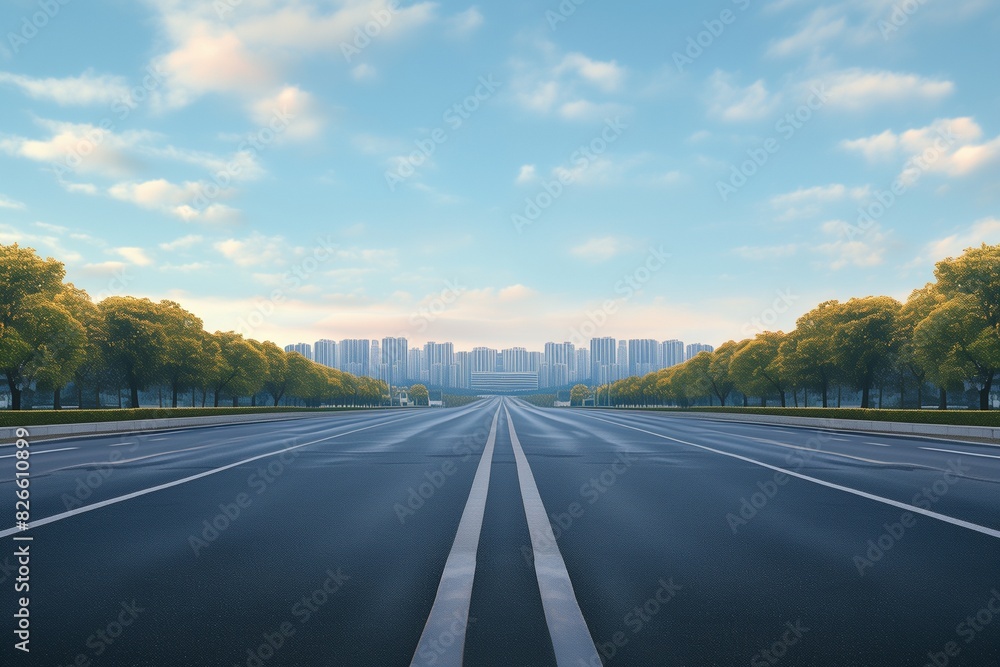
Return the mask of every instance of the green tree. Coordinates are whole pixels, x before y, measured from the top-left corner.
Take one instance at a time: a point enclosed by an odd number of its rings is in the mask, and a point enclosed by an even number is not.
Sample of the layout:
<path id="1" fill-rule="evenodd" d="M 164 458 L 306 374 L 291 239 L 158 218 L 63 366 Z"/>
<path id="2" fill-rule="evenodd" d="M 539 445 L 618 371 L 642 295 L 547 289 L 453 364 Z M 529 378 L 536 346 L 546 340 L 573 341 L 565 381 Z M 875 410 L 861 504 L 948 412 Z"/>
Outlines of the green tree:
<path id="1" fill-rule="evenodd" d="M 871 389 L 893 368 L 899 348 L 898 320 L 901 304 L 893 298 L 884 296 L 853 299 L 837 306 L 834 315 L 833 343 L 837 365 L 843 372 L 846 380 L 856 389 L 862 392 L 861 408 L 871 408 Z"/>
<path id="2" fill-rule="evenodd" d="M 590 397 L 591 393 L 589 388 L 583 384 L 577 384 L 571 388 L 570 396 L 571 398 L 571 405 L 576 406 L 582 406 L 585 400 Z"/>
<path id="3" fill-rule="evenodd" d="M 107 363 L 119 372 L 130 392 L 130 407 L 139 408 L 138 392 L 163 379 L 168 349 L 168 336 L 164 321 L 162 308 L 148 299 L 139 299 L 131 297 L 109 297 L 98 305 L 104 320 L 99 343 Z"/>
<path id="4" fill-rule="evenodd" d="M 735 389 L 735 384 L 730 369 L 733 356 L 741 349 L 742 345 L 734 341 L 728 341 L 711 353 L 711 360 L 707 372 L 707 377 L 715 395 L 719 400 L 721 406 L 725 406 L 729 397 Z"/>
<path id="5" fill-rule="evenodd" d="M 813 310 L 799 318 L 796 329 L 788 337 L 781 350 L 784 366 L 791 381 L 801 386 L 814 389 L 820 393 L 823 407 L 828 407 L 829 388 L 838 379 L 839 371 L 833 340 L 833 331 L 836 326 L 836 314 L 840 305 L 838 301 L 829 301 L 821 304 Z"/>
<path id="6" fill-rule="evenodd" d="M 972 297 L 972 305 L 1000 338 L 1000 245 L 989 246 L 984 243 L 978 248 L 968 248 L 960 258 L 950 258 L 938 263 L 936 267 L 937 287 L 946 297 L 951 298 L 960 295 L 968 295 Z"/>
<path id="7" fill-rule="evenodd" d="M 747 342 L 734 354 L 730 363 L 730 371 L 738 389 L 745 395 L 761 397 L 761 406 L 766 406 L 767 396 L 773 392 L 777 394 L 780 400 L 781 407 L 786 407 L 786 392 L 788 384 L 780 350 L 786 334 L 779 332 L 763 332 Z"/>
<path id="8" fill-rule="evenodd" d="M 274 406 L 278 406 L 288 387 L 289 379 L 289 372 L 288 355 L 272 341 L 266 341 L 260 344 L 260 350 L 264 355 L 267 367 L 263 388 L 272 398 Z"/>
<path id="9" fill-rule="evenodd" d="M 203 358 L 205 333 L 201 319 L 183 308 L 176 302 L 164 300 L 160 302 L 162 322 L 165 330 L 167 347 L 163 369 L 163 373 L 171 392 L 171 404 L 174 408 L 178 407 L 178 398 L 180 391 L 194 386 L 204 372 L 206 360 Z"/>
<path id="10" fill-rule="evenodd" d="M 257 393 L 264 384 L 266 369 L 266 359 L 264 353 L 238 333 L 232 332 L 217 332 L 212 336 L 219 345 L 219 353 L 210 383 L 214 393 L 214 406 L 218 408 L 221 395 L 226 392 L 233 400 L 233 406 L 238 407 L 240 397 Z"/>
<path id="11" fill-rule="evenodd" d="M 923 386 L 933 372 L 936 377 L 935 367 L 938 361 L 918 353 L 914 338 L 916 327 L 944 302 L 944 297 L 936 285 L 929 283 L 923 288 L 914 290 L 906 302 L 901 307 L 898 319 L 899 357 L 901 367 L 907 370 L 916 381 L 918 397 L 917 407 L 923 407 Z M 940 391 L 939 404 L 940 409 L 947 409 L 947 384 L 937 383 Z"/>
<path id="12" fill-rule="evenodd" d="M 416 384 L 409 388 L 409 395 L 412 401 L 417 405 L 423 405 L 425 406 L 429 404 L 429 392 L 427 387 L 422 384 Z"/>

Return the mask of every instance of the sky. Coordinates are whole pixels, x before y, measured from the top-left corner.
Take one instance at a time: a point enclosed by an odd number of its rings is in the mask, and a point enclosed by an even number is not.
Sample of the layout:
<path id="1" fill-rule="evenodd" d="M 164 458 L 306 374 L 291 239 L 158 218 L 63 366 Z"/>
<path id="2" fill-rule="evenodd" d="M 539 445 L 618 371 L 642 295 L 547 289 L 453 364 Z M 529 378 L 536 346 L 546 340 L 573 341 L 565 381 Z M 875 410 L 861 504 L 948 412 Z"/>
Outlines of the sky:
<path id="1" fill-rule="evenodd" d="M 990 0 L 841 0 L 719 0 L 701 3 L 513 0 L 487 3 L 360 0 L 5 0 L 0 14 L 0 243 L 28 245 L 67 264 L 67 278 L 99 299 L 115 293 L 177 301 L 203 319 L 208 330 L 231 330 L 283 344 L 329 338 L 404 336 L 414 345 L 432 341 L 540 350 L 546 341 L 586 342 L 593 335 L 721 344 L 769 329 L 791 330 L 797 317 L 825 300 L 885 294 L 901 299 L 933 278 L 934 263 L 976 244 L 1000 242 L 1000 91 L 995 84 L 1000 7 Z"/>

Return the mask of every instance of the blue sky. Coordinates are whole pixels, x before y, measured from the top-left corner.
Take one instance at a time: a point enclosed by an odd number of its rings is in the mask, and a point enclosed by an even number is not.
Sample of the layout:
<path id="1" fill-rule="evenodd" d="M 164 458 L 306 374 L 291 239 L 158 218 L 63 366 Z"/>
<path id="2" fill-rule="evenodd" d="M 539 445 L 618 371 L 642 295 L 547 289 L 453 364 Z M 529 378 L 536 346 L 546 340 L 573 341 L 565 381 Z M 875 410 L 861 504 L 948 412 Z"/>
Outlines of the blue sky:
<path id="1" fill-rule="evenodd" d="M 792 328 L 797 317 L 821 301 L 878 293 L 901 298 L 931 279 L 934 262 L 981 242 L 1000 243 L 1000 96 L 992 54 L 1000 34 L 1000 10 L 988 0 L 907 0 L 659 2 L 387 2 L 383 0 L 7 1 L 0 12 L 0 243 L 20 242 L 66 262 L 70 279 L 96 296 L 118 293 L 175 299 L 202 317 L 210 330 L 235 330 L 283 344 L 324 338 L 406 336 L 414 343 L 450 340 L 461 350 L 476 345 L 541 347 L 547 340 L 569 340 L 573 332 L 719 343 L 766 328 Z"/>

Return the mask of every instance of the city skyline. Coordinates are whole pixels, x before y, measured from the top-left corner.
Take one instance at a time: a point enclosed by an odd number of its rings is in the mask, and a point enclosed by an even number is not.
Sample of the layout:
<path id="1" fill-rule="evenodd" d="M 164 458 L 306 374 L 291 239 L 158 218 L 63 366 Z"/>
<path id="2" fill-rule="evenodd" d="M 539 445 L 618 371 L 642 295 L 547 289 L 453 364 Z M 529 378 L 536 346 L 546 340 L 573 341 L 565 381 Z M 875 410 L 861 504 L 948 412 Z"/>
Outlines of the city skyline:
<path id="1" fill-rule="evenodd" d="M 532 388 L 543 389 L 585 383 L 601 385 L 634 376 L 639 376 L 681 364 L 702 352 L 714 352 L 714 346 L 701 343 L 685 344 L 679 340 L 593 338 L 586 347 L 577 348 L 573 342 L 546 342 L 542 351 L 517 346 L 502 348 L 477 346 L 469 350 L 456 350 L 454 343 L 430 341 L 413 347 L 406 338 L 386 337 L 381 339 L 322 339 L 313 343 L 295 343 L 284 345 L 285 352 L 296 352 L 318 363 L 356 375 L 370 377 L 396 385 L 406 382 L 422 382 L 435 387 L 475 389 L 478 374 L 481 387 L 494 386 L 491 382 L 512 383 L 526 389 L 525 376 L 533 375 L 536 381 Z M 683 350 L 683 356 L 677 357 L 678 347 Z"/>

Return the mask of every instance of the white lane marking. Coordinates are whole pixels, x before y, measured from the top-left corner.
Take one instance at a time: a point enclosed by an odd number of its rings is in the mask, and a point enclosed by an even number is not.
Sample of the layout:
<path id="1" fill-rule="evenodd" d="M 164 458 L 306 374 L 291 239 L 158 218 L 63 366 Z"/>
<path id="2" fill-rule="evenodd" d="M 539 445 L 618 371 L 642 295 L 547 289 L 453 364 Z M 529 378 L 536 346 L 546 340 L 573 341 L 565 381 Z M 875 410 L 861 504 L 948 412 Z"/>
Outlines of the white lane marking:
<path id="1" fill-rule="evenodd" d="M 957 454 L 965 456 L 982 457 L 987 458 L 1000 459 L 1000 456 L 974 453 L 961 451 L 924 447 L 920 447 L 920 449 L 930 451 L 943 452 Z"/>
<path id="2" fill-rule="evenodd" d="M 891 447 L 891 445 L 883 443 L 869 442 L 865 442 L 864 444 L 881 447 Z"/>
<path id="3" fill-rule="evenodd" d="M 992 537 L 1000 538 L 1000 530 L 993 529 L 911 505 L 812 477 L 765 463 L 746 457 L 664 435 L 650 431 L 589 415 L 584 416 L 628 429 L 637 431 L 682 444 L 746 462 L 826 487 L 841 491 L 945 522 L 957 526 L 985 534 Z"/>
<path id="4" fill-rule="evenodd" d="M 77 447 L 70 447 L 66 448 L 30 452 L 32 457 L 44 454 L 66 451 L 75 450 L 80 448 Z M 5 458 L 11 458 L 17 456 L 15 454 L 0 456 L 0 459 Z"/>
<path id="5" fill-rule="evenodd" d="M 278 455 L 305 447 L 359 432 L 405 420 L 413 417 L 404 418 L 373 425 L 323 438 L 283 449 L 259 455 L 214 469 L 206 471 L 177 480 L 165 483 L 118 497 L 105 500 L 30 522 L 29 528 L 39 527 L 77 515 L 129 500 L 196 480 L 265 458 Z M 21 531 L 15 527 L 0 531 L 0 538 L 6 537 Z"/>
<path id="6" fill-rule="evenodd" d="M 557 544 L 548 516 L 541 499 L 531 470 L 516 433 L 509 409 L 504 408 L 513 447 L 523 504 L 531 538 L 534 557 L 534 567 L 547 623 L 558 667 L 577 667 L 581 665 L 598 665 L 602 663 L 578 602 L 563 558 Z"/>
<path id="7" fill-rule="evenodd" d="M 124 464 L 154 458 L 165 456 L 172 454 L 198 450 L 218 446 L 217 442 L 210 444 L 192 447 L 179 450 L 174 450 L 128 459 L 124 459 L 113 461 L 94 462 L 77 464 L 60 469 L 65 470 L 76 468 L 96 466 L 111 466 Z"/>
<path id="8" fill-rule="evenodd" d="M 434 602 L 411 662 L 411 667 L 424 667 L 430 665 L 446 667 L 460 667 L 463 663 L 465 639 L 477 560 L 477 554 L 484 515 L 500 410 L 498 406 L 491 428 L 454 541 L 445 565 Z M 452 638 L 453 642 L 445 646 L 442 642 L 445 636 Z M 457 633 L 454 629 L 456 625 L 461 628 Z"/>

